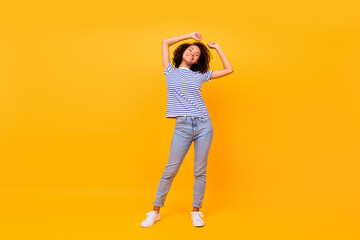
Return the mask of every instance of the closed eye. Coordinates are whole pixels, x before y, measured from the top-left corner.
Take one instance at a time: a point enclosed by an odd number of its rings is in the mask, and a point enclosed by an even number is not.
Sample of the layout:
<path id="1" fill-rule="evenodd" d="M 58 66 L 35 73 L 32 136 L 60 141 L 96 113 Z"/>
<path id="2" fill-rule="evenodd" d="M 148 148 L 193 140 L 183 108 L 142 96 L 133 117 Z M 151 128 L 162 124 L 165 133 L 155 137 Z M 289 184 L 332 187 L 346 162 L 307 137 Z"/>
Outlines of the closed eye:
<path id="1" fill-rule="evenodd" d="M 195 55 L 198 56 L 200 55 L 196 53 Z M 190 51 L 192 52 L 191 48 Z"/>

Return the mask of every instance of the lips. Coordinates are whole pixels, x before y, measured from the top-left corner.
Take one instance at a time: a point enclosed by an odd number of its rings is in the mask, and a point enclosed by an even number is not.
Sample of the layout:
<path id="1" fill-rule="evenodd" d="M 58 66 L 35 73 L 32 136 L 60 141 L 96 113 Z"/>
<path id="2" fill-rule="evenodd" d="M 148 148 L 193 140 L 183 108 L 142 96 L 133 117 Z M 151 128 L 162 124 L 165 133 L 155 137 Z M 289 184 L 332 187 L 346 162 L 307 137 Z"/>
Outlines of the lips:
<path id="1" fill-rule="evenodd" d="M 188 59 L 189 57 L 192 61 L 194 59 L 189 55 L 188 54 Z"/>

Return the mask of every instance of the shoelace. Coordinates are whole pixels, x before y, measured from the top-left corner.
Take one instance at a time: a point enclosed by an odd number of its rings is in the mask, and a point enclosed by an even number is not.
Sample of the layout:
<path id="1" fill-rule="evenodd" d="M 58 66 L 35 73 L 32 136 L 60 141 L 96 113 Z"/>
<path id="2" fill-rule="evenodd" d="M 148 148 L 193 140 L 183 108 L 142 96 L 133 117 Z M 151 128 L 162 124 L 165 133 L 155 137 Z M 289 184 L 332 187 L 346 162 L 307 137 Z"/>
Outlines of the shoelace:
<path id="1" fill-rule="evenodd" d="M 148 218 L 149 216 L 149 215 L 153 213 L 153 216 L 156 216 L 157 212 L 151 211 L 147 213 L 146 214 Z"/>
<path id="2" fill-rule="evenodd" d="M 198 214 L 202 217 L 205 215 L 203 213 L 199 211 L 198 212 L 194 211 L 196 212 L 191 212 L 189 213 L 193 215 L 193 216 L 197 214 Z"/>

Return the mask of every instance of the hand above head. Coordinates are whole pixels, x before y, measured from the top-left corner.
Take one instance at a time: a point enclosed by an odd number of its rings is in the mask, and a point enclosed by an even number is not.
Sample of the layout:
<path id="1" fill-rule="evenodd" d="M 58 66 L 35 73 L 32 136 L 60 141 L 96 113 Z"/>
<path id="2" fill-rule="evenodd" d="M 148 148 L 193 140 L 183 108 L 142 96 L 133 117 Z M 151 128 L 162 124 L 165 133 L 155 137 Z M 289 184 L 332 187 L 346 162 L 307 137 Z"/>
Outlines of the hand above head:
<path id="1" fill-rule="evenodd" d="M 191 38 L 195 39 L 193 40 L 201 41 L 202 39 L 201 34 L 198 32 L 193 32 L 191 33 L 190 34 Z"/>
<path id="2" fill-rule="evenodd" d="M 219 47 L 220 46 L 216 43 L 212 41 L 213 42 L 208 42 L 209 49 L 210 48 L 215 48 L 215 49 Z"/>

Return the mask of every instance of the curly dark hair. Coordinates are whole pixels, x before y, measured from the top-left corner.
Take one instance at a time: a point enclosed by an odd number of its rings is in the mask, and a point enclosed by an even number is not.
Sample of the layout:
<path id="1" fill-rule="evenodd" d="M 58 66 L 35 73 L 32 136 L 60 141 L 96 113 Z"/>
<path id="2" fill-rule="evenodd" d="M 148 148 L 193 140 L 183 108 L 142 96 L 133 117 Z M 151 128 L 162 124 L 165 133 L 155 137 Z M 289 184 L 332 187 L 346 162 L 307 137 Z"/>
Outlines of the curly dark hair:
<path id="1" fill-rule="evenodd" d="M 184 43 L 180 45 L 174 50 L 173 55 L 173 60 L 172 60 L 176 68 L 178 68 L 181 64 L 184 51 L 191 45 L 195 45 L 199 47 L 201 52 L 200 51 L 200 56 L 198 60 L 198 63 L 196 64 L 191 65 L 190 69 L 195 72 L 205 73 L 207 72 L 209 68 L 210 58 L 212 58 L 210 51 L 208 49 L 203 43 L 199 42 L 193 42 L 192 44 L 188 43 Z"/>

